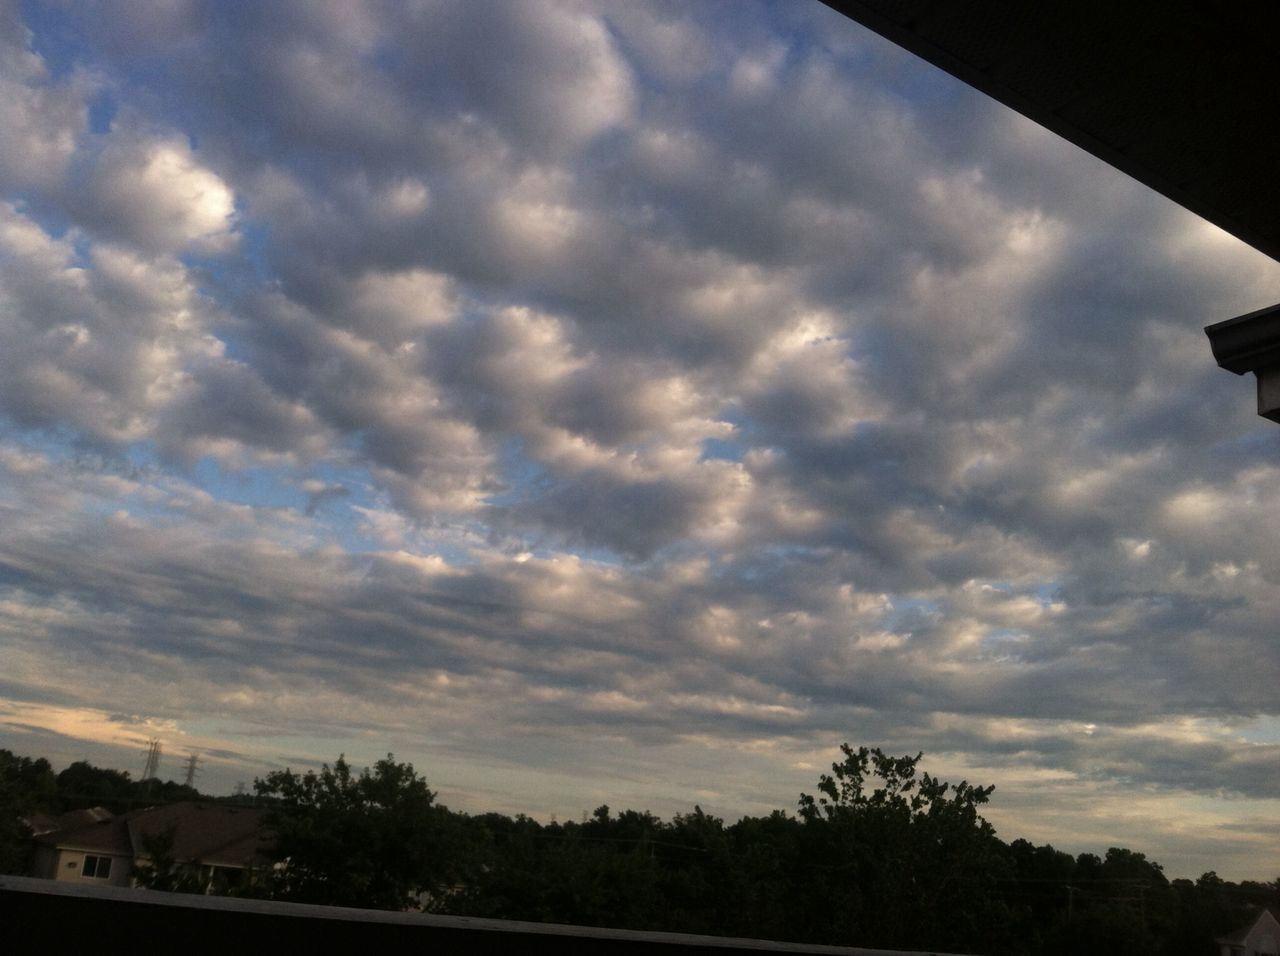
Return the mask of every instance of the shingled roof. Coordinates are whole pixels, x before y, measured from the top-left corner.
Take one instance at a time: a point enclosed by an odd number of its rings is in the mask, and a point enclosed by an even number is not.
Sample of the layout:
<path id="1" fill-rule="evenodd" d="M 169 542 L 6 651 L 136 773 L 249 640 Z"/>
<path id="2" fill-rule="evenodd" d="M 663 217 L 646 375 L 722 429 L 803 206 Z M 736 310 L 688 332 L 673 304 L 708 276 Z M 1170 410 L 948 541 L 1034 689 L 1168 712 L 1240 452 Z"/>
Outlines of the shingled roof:
<path id="1" fill-rule="evenodd" d="M 208 865 L 244 867 L 249 864 L 264 846 L 262 831 L 263 810 L 226 804 L 204 803 L 179 803 L 131 813 L 125 817 L 130 841 L 136 856 L 145 857 L 143 838 L 163 835 L 172 828 L 174 833 L 173 856 L 179 862 L 197 862 Z"/>
<path id="2" fill-rule="evenodd" d="M 161 836 L 172 830 L 174 837 L 172 852 L 177 862 L 232 867 L 247 867 L 265 846 L 262 822 L 265 810 L 227 804 L 184 802 L 132 811 L 120 816 L 101 818 L 88 822 L 76 821 L 69 826 L 40 834 L 36 839 L 39 843 L 60 848 L 146 859 L 143 838 Z"/>
<path id="3" fill-rule="evenodd" d="M 1221 945 L 1238 949 L 1246 946 L 1255 932 L 1259 930 L 1265 931 L 1269 930 L 1273 935 L 1280 934 L 1280 923 L 1270 909 L 1263 908 L 1257 915 L 1253 921 L 1229 934 L 1218 938 L 1214 941 Z"/>

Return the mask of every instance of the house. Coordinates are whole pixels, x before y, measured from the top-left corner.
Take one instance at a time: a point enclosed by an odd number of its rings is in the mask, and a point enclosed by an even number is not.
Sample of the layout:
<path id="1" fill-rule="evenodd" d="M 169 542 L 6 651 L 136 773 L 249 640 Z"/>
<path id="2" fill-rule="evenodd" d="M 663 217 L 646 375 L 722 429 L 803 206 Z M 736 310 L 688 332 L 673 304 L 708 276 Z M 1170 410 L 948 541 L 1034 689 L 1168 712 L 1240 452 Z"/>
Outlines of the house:
<path id="1" fill-rule="evenodd" d="M 1251 924 L 1216 940 L 1219 950 L 1220 956 L 1280 956 L 1280 923 L 1269 909 L 1263 909 Z"/>
<path id="2" fill-rule="evenodd" d="M 49 821 L 42 821 L 41 827 L 53 825 L 34 836 L 36 844 L 32 867 L 32 875 L 56 880 L 118 886 L 130 886 L 133 856 L 123 817 L 117 817 L 99 807 L 91 811 L 77 811 Z"/>
<path id="3" fill-rule="evenodd" d="M 238 882 L 264 849 L 263 810 L 227 804 L 185 802 L 137 810 L 116 817 L 99 808 L 53 819 L 58 826 L 37 834 L 32 876 L 96 885 L 134 886 L 136 867 L 151 863 L 149 848 L 172 837 L 166 856 L 205 892 L 218 892 Z"/>
<path id="4" fill-rule="evenodd" d="M 37 812 L 24 820 L 34 837 L 54 831 L 68 830 L 91 824 L 111 817 L 112 813 L 104 807 L 97 807 L 75 810 L 58 815 Z"/>

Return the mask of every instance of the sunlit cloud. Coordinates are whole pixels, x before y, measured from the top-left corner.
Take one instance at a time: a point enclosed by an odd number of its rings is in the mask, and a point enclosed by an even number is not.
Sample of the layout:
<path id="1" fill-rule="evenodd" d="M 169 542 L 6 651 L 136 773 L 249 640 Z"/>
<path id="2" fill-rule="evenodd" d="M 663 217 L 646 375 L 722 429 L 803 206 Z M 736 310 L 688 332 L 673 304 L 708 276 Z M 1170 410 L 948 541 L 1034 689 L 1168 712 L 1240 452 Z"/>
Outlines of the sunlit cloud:
<path id="1" fill-rule="evenodd" d="M 929 769 L 998 786 L 991 812 L 1002 833 L 1095 852 L 1123 842 L 1182 872 L 1272 878 L 1254 862 L 1275 853 L 1277 707 L 1277 461 L 1264 428 L 1209 358 L 1200 327 L 1280 297 L 1275 263 L 817 4 L 744 3 L 734 11 L 630 2 L 261 4 L 228 13 L 205 1 L 48 8 L 0 42 L 0 358 L 0 742 L 133 765 L 147 739 L 211 754 L 202 786 L 224 790 L 275 765 L 395 754 L 414 761 L 458 808 L 575 816 L 601 802 L 679 813 L 695 801 L 724 816 L 792 807 L 844 740 L 929 756 Z"/>

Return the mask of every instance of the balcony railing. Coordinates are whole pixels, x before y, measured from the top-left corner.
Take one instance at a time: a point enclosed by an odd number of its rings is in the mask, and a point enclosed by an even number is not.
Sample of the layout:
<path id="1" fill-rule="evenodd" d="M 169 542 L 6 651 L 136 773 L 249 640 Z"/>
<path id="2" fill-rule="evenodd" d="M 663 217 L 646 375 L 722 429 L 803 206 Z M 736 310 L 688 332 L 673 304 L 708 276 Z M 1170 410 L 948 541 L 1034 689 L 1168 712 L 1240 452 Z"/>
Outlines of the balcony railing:
<path id="1" fill-rule="evenodd" d="M 892 951 L 768 941 L 471 918 L 417 913 L 400 913 L 255 900 L 167 893 L 120 887 L 97 887 L 26 877 L 0 876 L 0 902 L 8 940 L 60 946 L 75 938 L 92 945 L 93 951 L 133 948 L 153 940 L 178 950 L 240 952 L 286 940 L 291 951 L 328 951 L 358 947 L 365 952 L 394 952 L 410 945 L 444 953 L 499 954 L 553 951 L 558 954 L 639 953 L 722 956 L 733 953 L 826 954 L 845 956 L 888 956 Z M 21 945 L 15 951 L 36 951 Z M 895 952 L 896 956 L 926 955 Z"/>

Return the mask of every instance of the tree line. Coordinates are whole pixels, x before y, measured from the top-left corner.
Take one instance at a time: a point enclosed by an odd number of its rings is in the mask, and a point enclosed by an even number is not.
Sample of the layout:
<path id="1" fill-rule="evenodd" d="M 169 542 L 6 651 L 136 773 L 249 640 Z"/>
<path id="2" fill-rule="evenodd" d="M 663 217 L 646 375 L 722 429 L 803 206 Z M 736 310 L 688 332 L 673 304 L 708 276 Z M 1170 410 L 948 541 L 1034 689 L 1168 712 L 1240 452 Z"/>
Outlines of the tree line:
<path id="1" fill-rule="evenodd" d="M 646 811 L 599 809 L 581 821 L 543 824 L 524 815 L 464 814 L 446 809 L 413 766 L 389 756 L 358 772 L 342 757 L 317 771 L 279 770 L 255 781 L 255 800 L 269 809 L 272 852 L 232 893 L 291 901 L 399 910 L 416 909 L 470 916 L 900 949 L 937 949 L 1000 954 L 1143 953 L 1196 956 L 1214 953 L 1213 939 L 1245 924 L 1258 905 L 1280 905 L 1280 881 L 1229 883 L 1210 871 L 1194 881 L 1167 878 L 1159 864 L 1128 848 L 1074 855 L 1019 839 L 1004 843 L 981 813 L 994 788 L 940 780 L 921 769 L 922 754 L 898 756 L 845 744 L 830 774 L 820 775 L 814 794 L 801 793 L 795 809 L 728 823 L 695 807 L 666 821 Z M 27 851 L 21 821 L 33 814 L 99 804 L 118 811 L 167 799 L 201 799 L 190 787 L 129 779 L 127 774 L 78 763 L 55 775 L 47 761 L 0 752 L 0 861 L 8 872 L 21 872 Z M 157 888 L 183 889 L 180 865 L 159 848 L 139 878 Z"/>

